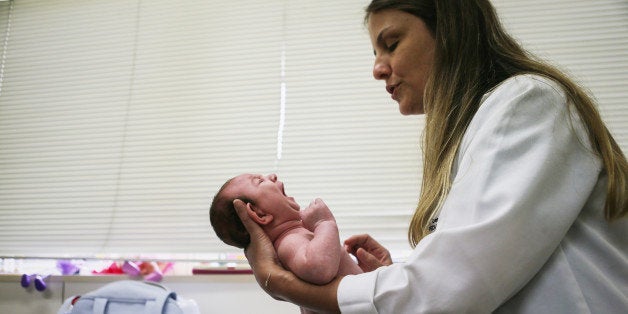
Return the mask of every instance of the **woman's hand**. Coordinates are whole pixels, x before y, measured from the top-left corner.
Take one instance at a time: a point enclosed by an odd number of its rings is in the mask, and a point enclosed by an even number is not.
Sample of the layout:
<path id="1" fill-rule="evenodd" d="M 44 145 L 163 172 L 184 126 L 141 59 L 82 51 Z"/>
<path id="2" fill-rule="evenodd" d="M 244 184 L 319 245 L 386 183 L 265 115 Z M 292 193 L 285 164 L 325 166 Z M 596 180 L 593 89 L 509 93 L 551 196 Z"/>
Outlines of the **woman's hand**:
<path id="1" fill-rule="evenodd" d="M 273 244 L 260 226 L 251 219 L 247 213 L 247 204 L 237 198 L 233 203 L 237 213 L 250 236 L 250 242 L 248 246 L 244 251 L 246 257 L 253 271 L 258 284 L 269 294 L 275 298 L 279 299 L 269 288 L 268 282 L 270 281 L 269 274 L 281 272 L 287 272 L 281 265 L 279 261 Z"/>
<path id="2" fill-rule="evenodd" d="M 344 243 L 346 251 L 356 257 L 358 261 L 358 266 L 365 272 L 370 272 L 382 266 L 387 266 L 392 264 L 392 260 L 389 251 L 367 234 L 363 234 L 359 235 L 355 235 L 348 238 Z"/>
<path id="3" fill-rule="evenodd" d="M 272 243 L 268 237 L 258 224 L 251 220 L 247 212 L 247 205 L 240 200 L 235 199 L 233 203 L 237 213 L 250 235 L 250 242 L 244 253 L 253 271 L 258 284 L 270 295 L 275 299 L 288 301 L 300 306 L 319 311 L 339 313 L 336 293 L 341 277 L 336 278 L 326 285 L 313 285 L 300 279 L 282 267 Z"/>

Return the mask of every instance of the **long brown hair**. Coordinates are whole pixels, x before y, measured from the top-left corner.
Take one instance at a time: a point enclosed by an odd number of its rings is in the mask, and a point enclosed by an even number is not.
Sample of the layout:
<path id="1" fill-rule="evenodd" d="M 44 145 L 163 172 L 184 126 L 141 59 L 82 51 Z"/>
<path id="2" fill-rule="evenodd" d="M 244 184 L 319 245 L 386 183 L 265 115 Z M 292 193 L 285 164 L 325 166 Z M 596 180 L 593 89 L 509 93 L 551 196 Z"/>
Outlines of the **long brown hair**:
<path id="1" fill-rule="evenodd" d="M 388 9 L 400 10 L 421 18 L 435 37 L 436 45 L 434 67 L 428 80 L 424 97 L 426 124 L 423 136 L 423 175 L 420 200 L 410 224 L 408 235 L 410 243 L 414 246 L 429 233 L 429 225 L 445 199 L 451 186 L 451 171 L 456 154 L 464 133 L 479 107 L 482 96 L 492 88 L 511 76 L 527 73 L 537 74 L 553 79 L 562 86 L 572 106 L 586 125 L 592 148 L 601 159 L 608 178 L 607 194 L 604 213 L 607 220 L 612 221 L 623 217 L 628 213 L 627 188 L 628 163 L 620 148 L 604 124 L 591 97 L 580 87 L 559 70 L 542 61 L 523 49 L 503 28 L 493 7 L 488 0 L 417 0 L 413 1 L 393 0 L 373 0 L 366 9 L 365 22 L 374 13 Z"/>

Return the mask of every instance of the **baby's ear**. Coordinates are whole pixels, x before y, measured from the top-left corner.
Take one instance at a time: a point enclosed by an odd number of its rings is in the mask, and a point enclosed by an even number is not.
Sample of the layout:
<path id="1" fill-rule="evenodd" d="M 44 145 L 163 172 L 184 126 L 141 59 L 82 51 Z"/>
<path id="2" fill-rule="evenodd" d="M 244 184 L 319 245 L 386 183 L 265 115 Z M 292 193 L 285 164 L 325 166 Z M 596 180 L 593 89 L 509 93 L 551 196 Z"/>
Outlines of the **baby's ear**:
<path id="1" fill-rule="evenodd" d="M 247 204 L 247 214 L 248 212 L 250 218 L 254 220 L 257 224 L 262 225 L 266 225 L 270 223 L 273 219 L 273 216 L 257 206 L 249 202 Z"/>

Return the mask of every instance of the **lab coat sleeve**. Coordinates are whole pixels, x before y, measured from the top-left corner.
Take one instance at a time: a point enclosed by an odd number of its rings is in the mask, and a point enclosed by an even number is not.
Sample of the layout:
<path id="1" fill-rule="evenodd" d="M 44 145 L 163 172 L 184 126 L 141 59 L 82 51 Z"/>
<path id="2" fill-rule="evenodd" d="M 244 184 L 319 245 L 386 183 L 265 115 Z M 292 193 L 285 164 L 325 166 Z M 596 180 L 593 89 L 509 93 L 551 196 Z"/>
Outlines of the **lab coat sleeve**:
<path id="1" fill-rule="evenodd" d="M 490 313 L 515 294 L 538 272 L 554 251 L 560 249 L 560 242 L 584 205 L 595 185 L 601 168 L 601 163 L 591 151 L 587 135 L 574 109 L 568 109 L 564 93 L 554 82 L 534 75 L 515 76 L 504 82 L 485 98 L 463 138 L 454 167 L 454 175 L 450 192 L 441 209 L 436 231 L 421 240 L 406 262 L 380 268 L 370 273 L 343 277 L 338 289 L 338 302 L 343 313 Z"/>

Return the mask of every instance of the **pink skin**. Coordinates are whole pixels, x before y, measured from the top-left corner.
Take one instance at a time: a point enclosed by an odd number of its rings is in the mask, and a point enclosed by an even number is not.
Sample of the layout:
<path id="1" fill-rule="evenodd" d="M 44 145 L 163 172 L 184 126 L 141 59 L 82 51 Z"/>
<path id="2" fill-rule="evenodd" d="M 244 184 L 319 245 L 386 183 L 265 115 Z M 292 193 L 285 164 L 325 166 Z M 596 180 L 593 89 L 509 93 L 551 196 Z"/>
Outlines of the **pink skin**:
<path id="1" fill-rule="evenodd" d="M 423 21 L 415 16 L 399 10 L 385 10 L 371 14 L 368 21 L 368 27 L 375 56 L 373 75 L 376 80 L 385 80 L 387 92 L 391 94 L 392 99 L 398 102 L 400 113 L 405 115 L 425 113 L 423 99 L 425 86 L 434 62 L 435 39 Z"/>
<path id="2" fill-rule="evenodd" d="M 339 275 L 363 273 L 359 267 L 344 249 L 340 242 L 338 230 L 335 219 L 326 204 L 320 199 L 315 199 L 304 210 L 299 210 L 299 206 L 292 197 L 286 195 L 283 183 L 277 180 L 277 175 L 271 174 L 266 176 L 251 174 L 243 174 L 233 179 L 226 192 L 235 195 L 244 195 L 252 200 L 255 204 L 247 203 L 247 212 L 250 218 L 259 224 L 273 243 L 282 264 L 303 280 L 320 285 L 329 282 Z"/>

